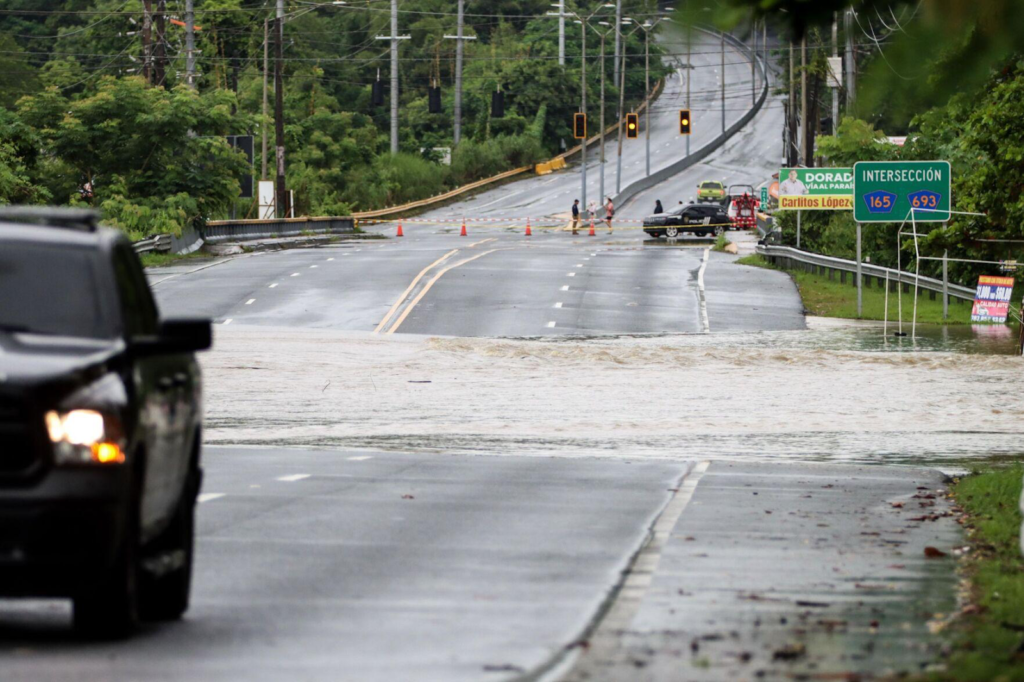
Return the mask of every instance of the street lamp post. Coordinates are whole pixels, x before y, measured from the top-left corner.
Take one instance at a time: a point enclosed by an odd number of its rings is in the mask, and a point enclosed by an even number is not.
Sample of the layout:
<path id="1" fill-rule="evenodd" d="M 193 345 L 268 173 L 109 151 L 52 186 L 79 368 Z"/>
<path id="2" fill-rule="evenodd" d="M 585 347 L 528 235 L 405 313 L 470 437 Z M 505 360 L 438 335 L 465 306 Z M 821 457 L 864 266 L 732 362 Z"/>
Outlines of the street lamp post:
<path id="1" fill-rule="evenodd" d="M 627 38 L 638 30 L 640 26 L 638 23 L 633 29 L 627 33 L 623 34 L 617 25 L 616 30 L 621 42 L 620 88 L 619 101 L 618 138 L 617 163 L 616 184 L 616 194 L 621 193 L 621 179 L 622 157 L 623 139 L 622 122 L 625 118 L 624 105 L 625 76 L 626 54 Z M 631 18 L 623 18 L 621 23 L 626 24 L 633 23 Z"/>
<path id="2" fill-rule="evenodd" d="M 614 28 L 607 22 L 602 21 L 598 24 L 609 27 L 607 30 L 593 29 L 601 36 L 600 61 L 601 65 L 600 88 L 600 127 L 599 131 L 600 141 L 600 175 L 599 194 L 603 203 L 605 195 L 605 79 L 605 52 L 606 38 Z"/>
<path id="3" fill-rule="evenodd" d="M 559 13 L 548 12 L 548 16 L 559 16 L 561 20 L 566 16 L 575 16 L 575 23 L 581 24 L 581 112 L 585 116 L 587 112 L 586 103 L 586 35 L 588 22 L 603 9 L 615 6 L 610 4 L 604 4 L 599 6 L 589 15 L 585 18 L 574 12 L 565 12 L 560 8 Z M 586 178 L 587 166 L 587 136 L 581 140 L 581 202 L 586 207 L 587 182 Z M 603 81 L 602 83 L 602 113 L 603 111 Z"/>
<path id="4" fill-rule="evenodd" d="M 645 90 L 647 101 L 647 105 L 645 111 L 645 133 L 646 155 L 646 175 L 650 176 L 650 108 L 651 110 L 650 98 L 651 94 L 649 76 L 649 39 L 651 31 L 661 22 L 664 17 L 660 17 L 653 22 L 649 20 L 638 26 L 645 33 Z"/>

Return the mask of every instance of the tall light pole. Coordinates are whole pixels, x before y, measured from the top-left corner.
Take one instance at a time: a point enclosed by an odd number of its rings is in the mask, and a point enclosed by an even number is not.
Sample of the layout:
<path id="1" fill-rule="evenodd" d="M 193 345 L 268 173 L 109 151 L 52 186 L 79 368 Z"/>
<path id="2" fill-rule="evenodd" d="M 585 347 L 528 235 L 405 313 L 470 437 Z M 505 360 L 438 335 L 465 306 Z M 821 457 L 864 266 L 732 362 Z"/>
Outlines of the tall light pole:
<path id="1" fill-rule="evenodd" d="M 650 34 L 657 25 L 664 17 L 660 17 L 653 22 L 649 20 L 638 26 L 645 33 L 645 90 L 647 101 L 647 105 L 645 109 L 645 133 L 646 155 L 646 175 L 650 176 L 650 111 L 651 107 L 650 98 L 651 94 L 649 76 L 649 42 Z"/>
<path id="2" fill-rule="evenodd" d="M 623 136 L 623 121 L 625 117 L 624 106 L 626 47 L 626 39 L 640 28 L 638 23 L 632 30 L 627 33 L 623 34 L 620 28 L 621 24 L 628 24 L 633 23 L 631 19 L 627 18 L 623 18 L 622 22 L 617 28 L 617 35 L 622 41 L 622 51 L 619 77 L 620 81 L 619 104 L 618 137 L 617 167 L 616 188 L 616 194 L 621 193 L 621 179 Z"/>
<path id="3" fill-rule="evenodd" d="M 724 31 L 721 35 L 721 121 L 723 134 L 725 133 L 726 127 L 726 105 L 725 101 L 726 85 L 725 60 L 725 42 Z"/>
<path id="4" fill-rule="evenodd" d="M 284 15 L 284 0 L 277 0 L 275 24 L 275 71 L 274 75 L 275 95 L 275 145 L 276 167 L 276 194 L 275 201 L 277 217 L 288 217 L 287 204 L 288 195 L 286 187 L 285 170 L 285 141 L 283 101 L 284 97 L 283 74 L 283 37 Z"/>
<path id="5" fill-rule="evenodd" d="M 601 85 L 600 106 L 600 173 L 599 194 L 603 203 L 605 195 L 605 85 L 606 78 L 605 75 L 605 50 L 606 38 L 615 28 L 608 22 L 600 21 L 598 24 L 609 27 L 605 30 L 595 29 L 601 38 L 600 58 L 601 70 L 600 81 Z"/>
<path id="6" fill-rule="evenodd" d="M 619 68 L 619 63 L 621 48 L 621 35 L 616 31 L 614 50 L 613 73 L 614 82 L 619 82 L 620 78 Z M 622 0 L 615 0 L 615 25 L 618 26 L 622 23 Z"/>
<path id="7" fill-rule="evenodd" d="M 589 15 L 585 18 L 573 12 L 568 14 L 575 17 L 575 23 L 580 24 L 582 41 L 581 52 L 581 112 L 585 116 L 587 112 L 586 105 L 586 36 L 588 24 L 592 18 L 602 10 L 612 6 L 609 4 L 599 6 Z M 586 157 L 588 140 L 585 136 L 581 143 L 581 203 L 586 206 L 586 191 L 587 185 L 586 181 L 587 161 Z M 548 12 L 549 16 L 555 14 Z M 603 81 L 602 83 L 602 94 L 603 92 Z"/>

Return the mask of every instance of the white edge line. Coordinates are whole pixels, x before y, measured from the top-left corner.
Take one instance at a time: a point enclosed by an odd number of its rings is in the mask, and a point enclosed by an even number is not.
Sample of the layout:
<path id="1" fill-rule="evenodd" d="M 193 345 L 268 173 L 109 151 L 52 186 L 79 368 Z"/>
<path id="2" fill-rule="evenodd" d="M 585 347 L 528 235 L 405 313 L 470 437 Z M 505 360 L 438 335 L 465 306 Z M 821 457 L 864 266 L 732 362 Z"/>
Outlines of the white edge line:
<path id="1" fill-rule="evenodd" d="M 203 503 L 211 501 L 225 496 L 225 493 L 203 493 L 197 496 L 197 503 Z"/>
<path id="2" fill-rule="evenodd" d="M 305 479 L 310 477 L 310 474 L 291 474 L 293 475 L 278 476 L 276 480 L 284 482 L 293 482 Z"/>
<path id="3" fill-rule="evenodd" d="M 710 329 L 706 301 L 706 294 L 704 280 L 704 275 L 708 261 L 710 249 L 706 248 L 704 251 L 702 262 L 698 272 L 697 283 L 698 281 L 698 293 L 702 332 L 709 333 Z"/>

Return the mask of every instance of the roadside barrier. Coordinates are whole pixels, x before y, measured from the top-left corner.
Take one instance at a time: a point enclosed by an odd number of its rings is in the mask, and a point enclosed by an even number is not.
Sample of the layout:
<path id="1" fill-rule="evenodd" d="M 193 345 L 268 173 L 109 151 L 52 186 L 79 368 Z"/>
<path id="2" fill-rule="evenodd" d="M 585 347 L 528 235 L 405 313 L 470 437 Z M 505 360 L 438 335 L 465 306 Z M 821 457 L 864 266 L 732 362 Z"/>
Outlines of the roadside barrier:
<path id="1" fill-rule="evenodd" d="M 840 282 L 845 284 L 849 278 L 851 284 L 856 286 L 856 275 L 857 265 L 855 261 L 832 257 L 801 250 L 791 247 L 759 244 L 756 249 L 757 253 L 763 256 L 773 264 L 789 269 L 802 269 L 815 274 L 827 275 L 831 280 L 837 271 L 840 276 Z M 864 288 L 870 288 L 872 278 L 879 289 L 888 286 L 902 286 L 906 294 L 915 283 L 915 274 L 864 262 L 861 266 Z M 918 288 L 929 291 L 932 299 L 943 293 L 944 286 L 950 297 L 973 302 L 977 291 L 973 288 L 954 284 L 944 284 L 942 280 L 921 276 L 917 280 Z"/>

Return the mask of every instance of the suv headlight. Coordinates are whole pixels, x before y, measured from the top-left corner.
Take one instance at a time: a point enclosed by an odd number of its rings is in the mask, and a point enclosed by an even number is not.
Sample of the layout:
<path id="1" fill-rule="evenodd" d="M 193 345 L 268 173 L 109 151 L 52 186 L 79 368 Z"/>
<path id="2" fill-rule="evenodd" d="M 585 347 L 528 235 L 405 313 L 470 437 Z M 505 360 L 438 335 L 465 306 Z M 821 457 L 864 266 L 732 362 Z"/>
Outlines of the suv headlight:
<path id="1" fill-rule="evenodd" d="M 54 446 L 54 456 L 56 464 L 121 464 L 126 460 L 122 446 L 120 422 L 110 415 L 95 410 L 77 409 L 64 412 L 50 411 L 45 414 L 45 421 L 48 434 Z"/>

